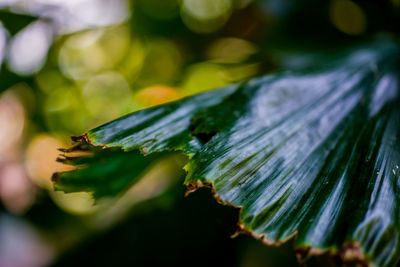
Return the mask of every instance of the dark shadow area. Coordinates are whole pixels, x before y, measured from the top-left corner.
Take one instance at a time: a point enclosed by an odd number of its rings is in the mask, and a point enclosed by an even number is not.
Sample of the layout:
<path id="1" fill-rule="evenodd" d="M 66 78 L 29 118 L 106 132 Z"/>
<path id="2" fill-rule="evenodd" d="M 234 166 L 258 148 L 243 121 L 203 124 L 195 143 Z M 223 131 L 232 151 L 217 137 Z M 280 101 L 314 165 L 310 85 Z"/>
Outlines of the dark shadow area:
<path id="1" fill-rule="evenodd" d="M 183 197 L 184 187 L 180 185 L 178 189 L 176 186 L 172 191 L 152 201 L 144 203 L 133 210 L 129 218 L 113 229 L 103 234 L 99 234 L 64 254 L 53 266 L 289 266 L 298 266 L 295 256 L 290 246 L 276 247 L 268 247 L 248 236 L 240 236 L 236 238 L 230 238 L 236 229 L 236 223 L 238 219 L 238 211 L 234 208 L 218 204 L 212 196 L 209 189 L 203 188 L 185 198 Z M 178 197 L 170 197 L 174 195 Z"/>

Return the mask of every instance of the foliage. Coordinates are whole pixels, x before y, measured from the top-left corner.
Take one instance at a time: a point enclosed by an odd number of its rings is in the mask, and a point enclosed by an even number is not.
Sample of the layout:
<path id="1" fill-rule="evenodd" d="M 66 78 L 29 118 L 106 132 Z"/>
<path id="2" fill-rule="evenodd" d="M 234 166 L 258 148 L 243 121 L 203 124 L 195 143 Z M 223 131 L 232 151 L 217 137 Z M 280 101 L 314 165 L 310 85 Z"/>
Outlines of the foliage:
<path id="1" fill-rule="evenodd" d="M 14 0 L 0 2 L 0 266 L 110 265 L 117 266 L 135 265 L 190 266 L 218 265 L 241 266 L 298 266 L 295 255 L 309 266 L 334 266 L 307 255 L 326 250 L 322 258 L 340 264 L 344 259 L 360 263 L 359 242 L 341 244 L 344 239 L 353 241 L 351 234 L 344 233 L 319 244 L 316 239 L 306 242 L 314 226 L 304 223 L 308 217 L 317 222 L 322 211 L 329 201 L 325 199 L 340 184 L 333 174 L 323 178 L 320 172 L 308 190 L 290 175 L 284 178 L 289 163 L 300 162 L 299 156 L 304 155 L 303 171 L 311 165 L 308 159 L 318 155 L 314 147 L 305 150 L 296 143 L 319 111 L 331 108 L 315 100 L 316 113 L 311 111 L 311 104 L 302 110 L 296 100 L 279 101 L 292 95 L 281 95 L 272 88 L 281 83 L 286 87 L 303 88 L 306 78 L 313 89 L 317 82 L 332 88 L 339 83 L 355 87 L 347 96 L 357 102 L 371 103 L 368 98 L 360 101 L 361 88 L 355 84 L 357 74 L 366 78 L 359 84 L 395 85 L 398 73 L 394 70 L 397 50 L 391 40 L 379 40 L 364 46 L 355 46 L 383 32 L 398 36 L 400 28 L 400 1 L 350 0 L 286 0 L 85 0 L 65 1 L 43 0 Z M 345 155 L 330 165 L 313 165 L 323 170 L 336 163 L 343 167 L 347 158 L 360 163 L 355 169 L 368 176 L 372 166 L 350 155 L 351 142 L 356 144 L 361 158 L 371 147 L 373 160 L 383 145 L 378 134 L 375 151 L 368 140 L 376 119 L 385 117 L 393 105 L 389 103 L 373 118 L 369 118 L 358 103 L 358 111 L 338 109 L 327 124 L 355 115 L 355 126 L 364 129 L 362 121 L 369 121 L 361 137 L 342 146 Z M 379 178 L 370 175 L 371 185 L 365 193 L 354 190 L 354 185 L 344 184 L 343 197 L 345 204 L 328 230 L 340 233 L 353 230 L 366 205 L 361 196 L 392 188 L 383 183 L 378 191 Z M 58 147 L 69 147 L 69 137 L 79 135 L 106 122 L 139 110 L 135 116 L 146 121 L 124 119 L 113 125 L 132 127 L 114 140 L 116 147 L 102 145 L 103 140 L 93 130 L 85 137 L 75 138 L 75 147 L 64 150 L 57 163 Z M 269 119 L 282 121 L 281 128 L 292 136 L 279 135 L 273 130 L 267 135 L 266 118 L 251 117 L 258 110 L 272 110 L 261 105 L 268 95 L 276 99 L 276 111 Z M 333 140 L 336 134 L 341 136 L 338 145 L 358 134 L 344 122 L 339 126 L 333 123 L 332 133 L 327 137 L 311 133 L 310 139 L 322 145 Z M 258 206 L 243 197 L 257 181 L 262 181 L 258 191 L 276 192 L 265 197 L 273 206 L 258 202 Z M 368 233 L 383 231 L 393 236 L 381 240 L 395 240 L 396 231 L 380 225 L 397 225 L 394 218 L 383 215 Z M 294 228 L 291 218 L 297 218 L 295 212 L 304 212 L 297 235 L 280 246 L 266 246 L 261 242 L 281 244 Z M 364 243 L 370 258 L 391 245 L 386 241 L 373 248 L 373 243 Z M 77 166 L 77 171 L 55 176 L 58 189 L 73 193 L 54 191 L 50 177 L 53 172 L 71 170 Z M 215 88 L 222 89 L 147 110 L 146 108 L 179 99 Z M 342 228 L 343 217 L 354 205 L 353 199 L 363 201 L 348 221 Z M 259 237 L 261 241 L 246 235 L 231 238 L 241 213 L 240 231 Z M 264 143 L 273 134 L 282 146 L 265 148 Z M 371 63 L 363 64 L 362 56 L 354 62 L 361 50 L 369 54 Z M 302 191 L 289 191 L 300 186 L 306 196 L 294 202 Z M 191 192 L 202 186 L 208 186 L 185 198 L 184 191 Z M 118 138 L 136 137 L 123 145 Z M 355 177 L 354 170 L 349 163 L 348 177 Z M 380 63 L 373 67 L 373 76 L 368 66 L 375 60 Z M 333 96 L 319 88 L 327 101 Z M 219 201 L 230 205 L 219 205 L 210 194 L 210 190 Z M 326 162 L 341 152 L 330 152 Z M 275 72 L 269 77 L 244 80 Z M 266 159 L 265 150 L 276 152 Z M 365 189 L 365 179 L 356 179 Z M 377 205 L 373 214 L 383 214 Z M 385 202 L 386 212 L 390 207 L 390 199 Z M 386 104 L 390 94 L 380 100 Z M 310 194 L 315 185 L 320 191 Z M 297 98 L 309 104 L 305 96 Z M 125 151 L 121 145 L 133 146 Z M 270 166 L 277 169 L 271 176 Z M 340 80 L 332 78 L 336 71 Z M 87 143 L 98 140 L 97 146 Z M 188 172 L 186 184 L 181 183 Z M 391 261 L 390 252 L 385 262 Z"/>
<path id="2" fill-rule="evenodd" d="M 185 182 L 190 192 L 205 185 L 211 185 L 220 202 L 240 207 L 240 229 L 262 239 L 269 244 L 279 244 L 295 236 L 295 244 L 303 259 L 329 248 L 342 262 L 365 263 L 370 261 L 379 266 L 393 266 L 400 260 L 399 195 L 400 132 L 398 44 L 387 38 L 380 38 L 365 45 L 353 47 L 334 55 L 321 54 L 311 60 L 318 63 L 307 69 L 280 72 L 133 113 L 93 129 L 83 136 L 75 139 L 79 144 L 65 152 L 91 150 L 91 154 L 74 158 L 64 155 L 61 160 L 81 167 L 73 171 L 55 174 L 56 189 L 71 192 L 85 190 L 93 191 L 96 197 L 115 195 L 137 180 L 139 175 L 152 161 L 165 154 L 181 151 L 190 158 L 185 168 L 188 172 Z"/>

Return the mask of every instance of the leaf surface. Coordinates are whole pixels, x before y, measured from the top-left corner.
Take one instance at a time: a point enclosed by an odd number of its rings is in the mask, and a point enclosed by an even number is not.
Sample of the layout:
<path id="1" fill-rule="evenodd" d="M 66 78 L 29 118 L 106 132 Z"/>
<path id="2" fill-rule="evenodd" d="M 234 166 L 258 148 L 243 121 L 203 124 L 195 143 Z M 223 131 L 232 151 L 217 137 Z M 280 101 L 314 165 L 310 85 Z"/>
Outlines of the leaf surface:
<path id="1" fill-rule="evenodd" d="M 190 187 L 211 183 L 221 202 L 228 203 L 241 208 L 240 221 L 242 228 L 269 243 L 281 243 L 296 234 L 296 247 L 314 247 L 308 252 L 330 249 L 344 262 L 371 262 L 377 266 L 393 266 L 399 261 L 400 253 L 400 130 L 399 73 L 398 69 L 399 47 L 391 41 L 378 39 L 370 44 L 330 56 L 321 55 L 318 60 L 322 65 L 299 71 L 286 71 L 259 78 L 131 114 L 91 130 L 80 141 L 92 149 L 98 146 L 107 147 L 101 154 L 107 154 L 117 148 L 118 154 L 125 155 L 132 153 L 129 169 L 136 170 L 141 168 L 140 158 L 149 163 L 153 156 L 178 150 L 183 151 L 190 159 L 185 168 L 188 172 L 185 183 Z M 96 192 L 96 173 L 116 159 L 110 157 L 102 166 L 93 168 L 97 163 L 88 162 L 88 167 L 57 175 L 56 189 L 71 191 L 86 189 Z M 101 176 L 103 181 L 114 180 L 125 171 L 121 166 L 115 176 L 111 171 Z M 133 172 L 130 179 L 135 180 L 138 174 Z M 97 160 L 98 151 L 92 158 Z M 116 195 L 117 189 L 109 195 Z M 94 186 L 88 187 L 89 180 Z"/>

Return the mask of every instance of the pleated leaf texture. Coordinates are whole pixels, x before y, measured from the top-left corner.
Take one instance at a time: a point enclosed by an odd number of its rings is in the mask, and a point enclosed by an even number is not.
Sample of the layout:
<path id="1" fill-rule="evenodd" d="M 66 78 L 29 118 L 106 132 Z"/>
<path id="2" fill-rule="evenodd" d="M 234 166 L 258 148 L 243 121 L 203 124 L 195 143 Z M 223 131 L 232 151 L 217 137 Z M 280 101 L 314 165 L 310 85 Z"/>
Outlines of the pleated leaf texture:
<path id="1" fill-rule="evenodd" d="M 400 260 L 400 153 L 399 46 L 389 39 L 380 39 L 330 56 L 321 54 L 314 67 L 301 70 L 279 72 L 133 113 L 103 125 L 74 140 L 77 144 L 64 152 L 90 150 L 90 154 L 77 157 L 62 156 L 58 160 L 77 166 L 77 170 L 54 174 L 55 189 L 67 192 L 91 191 L 96 199 L 117 195 L 136 182 L 152 162 L 171 153 L 183 153 L 188 156 L 186 184 L 190 190 L 206 185 L 211 185 L 219 202 L 240 208 L 240 225 L 242 230 L 271 244 L 279 244 L 293 238 L 297 250 L 316 255 L 327 250 L 344 260 L 379 266 L 395 266 Z"/>

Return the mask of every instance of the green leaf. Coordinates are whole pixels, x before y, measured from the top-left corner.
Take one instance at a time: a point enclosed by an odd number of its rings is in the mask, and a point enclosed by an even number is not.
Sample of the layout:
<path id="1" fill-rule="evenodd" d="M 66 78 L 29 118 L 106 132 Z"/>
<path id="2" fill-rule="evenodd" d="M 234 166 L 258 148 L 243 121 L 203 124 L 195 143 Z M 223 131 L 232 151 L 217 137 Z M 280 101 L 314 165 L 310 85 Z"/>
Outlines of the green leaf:
<path id="1" fill-rule="evenodd" d="M 389 39 L 379 39 L 361 47 L 353 48 L 333 56 L 319 55 L 317 61 L 324 64 L 299 71 L 285 71 L 163 105 L 134 113 L 89 131 L 80 141 L 95 153 L 92 162 L 98 159 L 98 146 L 105 147 L 100 154 L 109 154 L 103 163 L 87 162 L 88 167 L 60 174 L 55 186 L 62 191 L 97 190 L 96 177 L 107 184 L 127 172 L 120 167 L 98 176 L 106 168 L 116 160 L 110 153 L 116 153 L 127 157 L 121 164 L 127 164 L 128 154 L 132 153 L 130 165 L 123 168 L 134 170 L 141 170 L 140 159 L 147 162 L 160 153 L 170 153 L 175 150 L 183 151 L 190 159 L 185 168 L 188 172 L 185 183 L 191 190 L 203 185 L 211 184 L 219 201 L 241 208 L 240 219 L 241 229 L 263 239 L 267 243 L 281 243 L 296 235 L 295 245 L 305 256 L 329 249 L 343 262 L 373 263 L 378 266 L 394 266 L 400 259 L 400 156 L 399 47 Z M 131 173 L 131 181 L 135 179 L 137 173 Z M 141 149 L 142 157 L 136 150 Z"/>
<path id="2" fill-rule="evenodd" d="M 138 151 L 124 152 L 118 149 L 111 149 L 105 150 L 92 148 L 93 154 L 77 157 L 61 156 L 58 161 L 68 164 L 78 166 L 75 171 L 68 172 L 68 176 L 60 175 L 54 175 L 52 180 L 56 181 L 55 188 L 67 192 L 76 192 L 78 187 L 80 191 L 93 192 L 93 195 L 96 199 L 104 197 L 114 196 L 124 191 L 130 185 L 132 185 L 138 181 L 141 174 L 145 172 L 155 161 L 165 156 L 165 153 L 154 153 L 144 158 Z M 78 149 L 82 149 L 81 145 Z"/>

